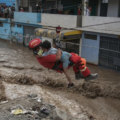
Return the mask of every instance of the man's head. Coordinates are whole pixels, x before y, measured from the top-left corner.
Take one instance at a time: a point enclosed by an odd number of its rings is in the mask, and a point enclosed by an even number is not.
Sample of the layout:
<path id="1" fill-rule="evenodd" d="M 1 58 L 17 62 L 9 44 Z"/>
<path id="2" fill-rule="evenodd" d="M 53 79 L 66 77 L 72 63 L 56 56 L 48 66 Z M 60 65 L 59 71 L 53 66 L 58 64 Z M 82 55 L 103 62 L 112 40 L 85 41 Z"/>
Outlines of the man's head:
<path id="1" fill-rule="evenodd" d="M 51 47 L 51 43 L 49 41 L 45 40 L 46 41 L 42 42 L 41 47 L 44 52 L 48 51 Z"/>

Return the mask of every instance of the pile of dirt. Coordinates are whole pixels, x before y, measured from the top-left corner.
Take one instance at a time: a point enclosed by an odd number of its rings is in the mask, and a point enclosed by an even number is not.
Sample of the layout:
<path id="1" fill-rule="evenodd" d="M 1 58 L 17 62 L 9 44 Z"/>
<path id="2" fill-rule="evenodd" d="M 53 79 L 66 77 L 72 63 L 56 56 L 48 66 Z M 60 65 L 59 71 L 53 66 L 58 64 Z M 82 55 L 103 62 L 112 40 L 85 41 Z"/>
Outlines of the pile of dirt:
<path id="1" fill-rule="evenodd" d="M 76 120 L 80 120 L 80 119 L 72 117 L 72 116 L 61 110 L 50 104 L 49 104 L 43 100 L 40 101 L 42 102 L 37 102 L 37 100 L 31 97 L 26 96 L 24 97 L 18 98 L 13 100 L 9 100 L 7 103 L 3 104 L 0 105 L 0 120 L 5 120 L 13 118 L 11 119 L 14 120 L 19 120 L 17 119 L 26 120 L 74 120 L 72 119 Z M 26 114 L 21 114 L 15 115 L 10 113 L 14 110 L 19 110 L 17 109 L 24 111 L 26 111 Z M 92 116 L 88 117 L 91 118 L 88 120 L 97 120 Z M 46 112 L 42 111 L 42 109 L 46 109 Z"/>
<path id="2" fill-rule="evenodd" d="M 70 92 L 74 92 L 82 94 L 84 96 L 91 97 L 89 98 L 104 97 L 109 97 L 116 98 L 120 99 L 120 84 L 116 84 L 113 86 L 112 84 L 110 87 L 109 82 L 107 85 L 107 80 L 105 85 L 103 84 L 101 84 L 97 82 L 92 81 L 88 82 L 83 81 L 83 82 L 78 83 L 80 84 L 75 84 L 75 88 L 74 86 L 70 91 Z M 67 90 L 67 86 L 65 82 L 60 78 L 59 79 L 57 78 L 58 79 L 48 76 L 42 76 L 41 72 L 42 72 L 44 71 L 39 71 L 39 76 L 35 75 L 38 77 L 35 78 L 29 75 L 25 74 L 21 75 L 22 74 L 16 74 L 15 76 L 11 76 L 11 74 L 9 78 L 8 75 L 6 78 L 5 74 L 1 77 L 3 77 L 5 82 L 13 83 L 17 84 L 26 85 L 34 85 L 34 84 L 47 86 L 58 89 Z"/>
<path id="3" fill-rule="evenodd" d="M 81 83 L 74 86 L 70 91 L 70 92 L 74 92 L 82 94 L 84 96 L 92 98 L 101 97 L 109 97 L 116 98 L 120 99 L 120 85 L 118 84 L 117 83 L 116 87 L 107 85 L 102 86 L 99 84 L 95 82 L 85 82 L 85 81 Z M 56 80 L 51 78 L 53 77 L 48 77 L 44 78 L 44 80 L 39 79 L 35 79 L 32 77 L 30 77 L 26 75 L 17 75 L 15 76 L 11 76 L 8 80 L 8 78 L 4 80 L 6 82 L 18 84 L 25 85 L 34 85 L 34 84 L 47 86 L 51 87 L 55 89 L 62 89 L 67 90 L 67 87 L 65 83 L 64 83 L 60 80 Z"/>
<path id="4" fill-rule="evenodd" d="M 25 75 L 18 75 L 13 77 L 11 76 L 8 80 L 8 78 L 3 80 L 5 81 L 5 82 L 18 84 L 25 85 L 31 85 L 38 84 L 38 81 L 35 80 L 31 77 L 29 77 Z"/>

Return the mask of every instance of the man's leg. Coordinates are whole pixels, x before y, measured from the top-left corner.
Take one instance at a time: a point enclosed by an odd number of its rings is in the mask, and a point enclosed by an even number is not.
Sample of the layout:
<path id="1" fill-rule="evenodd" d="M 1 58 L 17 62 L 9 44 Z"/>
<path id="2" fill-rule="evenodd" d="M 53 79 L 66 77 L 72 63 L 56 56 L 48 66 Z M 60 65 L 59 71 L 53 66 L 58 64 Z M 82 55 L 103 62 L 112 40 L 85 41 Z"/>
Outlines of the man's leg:
<path id="1" fill-rule="evenodd" d="M 99 76 L 98 75 L 97 73 L 93 74 L 91 74 L 90 70 L 89 70 L 87 66 L 86 68 L 86 59 L 83 63 L 83 61 L 81 61 L 81 57 L 75 54 L 74 53 L 72 58 L 71 56 L 71 62 L 72 60 L 75 64 L 73 67 L 73 69 L 76 75 L 77 73 L 78 75 L 79 73 L 78 79 L 79 77 L 83 78 L 84 76 L 85 79 L 85 81 L 89 81 L 93 79 L 95 79 Z M 81 72 L 82 74 L 83 76 L 81 76 L 81 74 L 79 74 Z M 80 69 L 80 72 L 79 71 Z"/>
<path id="2" fill-rule="evenodd" d="M 84 79 L 84 77 L 81 73 L 79 69 L 75 64 L 73 67 L 73 72 L 74 70 L 76 80 L 83 79 Z"/>

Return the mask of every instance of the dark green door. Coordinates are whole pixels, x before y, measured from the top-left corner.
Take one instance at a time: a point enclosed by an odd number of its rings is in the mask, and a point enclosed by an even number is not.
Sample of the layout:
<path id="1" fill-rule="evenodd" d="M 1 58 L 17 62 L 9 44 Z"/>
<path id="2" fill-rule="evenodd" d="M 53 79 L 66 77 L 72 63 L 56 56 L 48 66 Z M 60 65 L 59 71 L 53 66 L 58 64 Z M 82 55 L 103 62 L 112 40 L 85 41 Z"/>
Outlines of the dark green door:
<path id="1" fill-rule="evenodd" d="M 98 0 L 89 0 L 89 7 L 93 8 L 92 9 L 91 14 L 91 16 L 97 16 L 97 13 L 98 9 L 97 11 L 98 5 Z"/>

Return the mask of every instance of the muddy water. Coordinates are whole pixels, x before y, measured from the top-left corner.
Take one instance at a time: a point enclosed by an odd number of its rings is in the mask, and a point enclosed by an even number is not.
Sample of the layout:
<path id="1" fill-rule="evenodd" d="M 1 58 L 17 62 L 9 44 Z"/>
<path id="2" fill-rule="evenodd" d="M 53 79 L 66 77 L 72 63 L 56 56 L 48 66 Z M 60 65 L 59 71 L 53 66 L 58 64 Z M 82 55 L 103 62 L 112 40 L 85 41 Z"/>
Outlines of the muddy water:
<path id="1" fill-rule="evenodd" d="M 69 71 L 70 74 L 72 79 L 75 84 L 75 87 L 71 89 L 67 89 L 67 81 L 64 75 L 54 72 L 51 70 L 46 69 L 39 65 L 33 55 L 29 50 L 24 48 L 21 46 L 15 46 L 15 45 L 3 42 L 0 42 L 0 47 L 1 45 L 0 52 L 0 71 L 5 89 L 6 96 L 11 99 L 12 99 L 25 95 L 29 93 L 36 93 L 50 103 L 55 105 L 75 117 L 81 118 L 84 120 L 96 118 L 96 119 L 105 120 L 119 120 L 120 118 L 120 100 L 119 102 L 120 94 L 120 81 L 119 83 L 120 78 L 120 74 L 110 70 L 108 70 L 93 66 L 89 66 L 90 70 L 93 72 L 98 72 L 99 76 L 100 76 L 97 80 L 89 82 L 89 83 L 84 82 L 84 80 L 77 81 L 74 79 L 74 75 L 72 70 Z"/>

